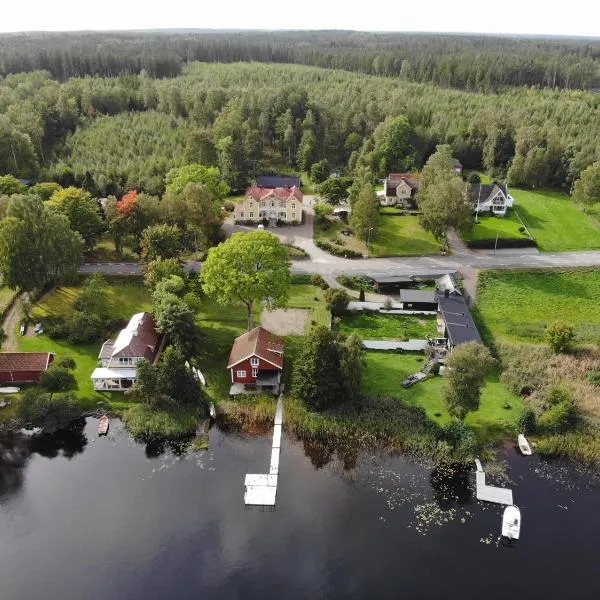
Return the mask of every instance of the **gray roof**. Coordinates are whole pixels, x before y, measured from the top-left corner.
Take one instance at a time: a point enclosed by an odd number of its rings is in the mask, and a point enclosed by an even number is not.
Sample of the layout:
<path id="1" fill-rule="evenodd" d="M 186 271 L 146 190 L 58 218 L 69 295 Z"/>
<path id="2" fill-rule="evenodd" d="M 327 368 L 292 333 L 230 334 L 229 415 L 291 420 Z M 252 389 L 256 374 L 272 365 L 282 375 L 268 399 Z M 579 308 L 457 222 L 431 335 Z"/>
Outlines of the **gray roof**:
<path id="1" fill-rule="evenodd" d="M 474 204 L 480 203 L 481 204 L 487 201 L 492 196 L 493 196 L 500 190 L 506 195 L 507 192 L 506 185 L 502 184 L 472 184 L 469 189 L 469 199 Z"/>
<path id="2" fill-rule="evenodd" d="M 297 186 L 299 189 L 301 185 L 301 181 L 299 177 L 291 176 L 260 176 L 256 178 L 256 185 L 259 187 L 268 188 L 291 187 Z"/>
<path id="3" fill-rule="evenodd" d="M 459 292 L 454 292 L 446 296 L 444 293 L 438 294 L 439 309 L 445 322 L 447 334 L 451 345 L 453 346 L 472 341 L 481 343 L 481 338 L 471 314 L 464 298 Z"/>
<path id="4" fill-rule="evenodd" d="M 375 282 L 380 284 L 385 283 L 393 283 L 410 282 L 413 280 L 413 276 L 399 275 L 368 275 L 369 278 Z"/>
<path id="5" fill-rule="evenodd" d="M 437 295 L 435 290 L 422 290 L 404 289 L 400 289 L 400 298 L 401 302 L 412 303 L 437 303 Z"/>

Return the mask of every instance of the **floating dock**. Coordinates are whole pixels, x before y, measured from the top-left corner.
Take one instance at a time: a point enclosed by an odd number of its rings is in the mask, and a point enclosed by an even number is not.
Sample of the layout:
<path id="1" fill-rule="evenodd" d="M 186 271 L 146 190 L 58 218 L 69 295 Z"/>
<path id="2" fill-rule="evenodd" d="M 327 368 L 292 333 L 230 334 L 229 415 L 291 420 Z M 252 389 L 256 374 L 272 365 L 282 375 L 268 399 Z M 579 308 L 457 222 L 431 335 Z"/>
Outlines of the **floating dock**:
<path id="1" fill-rule="evenodd" d="M 496 503 L 506 505 L 513 505 L 513 498 L 511 489 L 492 486 L 487 485 L 485 482 L 485 473 L 479 459 L 475 460 L 477 470 L 476 473 L 476 495 L 478 500 Z"/>
<path id="2" fill-rule="evenodd" d="M 263 506 L 275 506 L 279 467 L 280 450 L 282 433 L 283 413 L 283 404 L 281 395 L 277 402 L 274 424 L 273 438 L 269 471 L 267 474 L 246 474 L 245 479 L 245 489 L 244 500 L 246 505 Z"/>

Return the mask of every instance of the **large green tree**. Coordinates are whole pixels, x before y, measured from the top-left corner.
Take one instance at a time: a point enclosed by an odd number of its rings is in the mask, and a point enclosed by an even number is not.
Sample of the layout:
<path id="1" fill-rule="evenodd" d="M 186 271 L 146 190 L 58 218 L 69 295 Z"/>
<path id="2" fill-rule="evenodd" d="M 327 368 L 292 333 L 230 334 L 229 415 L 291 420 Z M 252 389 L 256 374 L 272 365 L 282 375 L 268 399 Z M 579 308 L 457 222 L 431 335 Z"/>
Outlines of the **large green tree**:
<path id="1" fill-rule="evenodd" d="M 212 193 L 213 197 L 221 199 L 225 197 L 229 194 L 230 190 L 226 182 L 221 178 L 221 174 L 218 167 L 210 166 L 206 166 L 199 164 L 189 164 L 182 167 L 171 169 L 166 176 L 166 190 L 175 193 L 181 193 L 188 184 L 192 183 L 204 185 Z"/>
<path id="2" fill-rule="evenodd" d="M 380 222 L 379 207 L 376 197 L 376 194 L 372 184 L 368 183 L 361 188 L 357 201 L 353 204 L 350 216 L 350 223 L 357 237 L 366 242 L 372 241 L 376 237 L 379 223 Z"/>
<path id="3" fill-rule="evenodd" d="M 439 240 L 444 239 L 448 230 L 453 228 L 459 231 L 465 231 L 472 222 L 471 214 L 472 210 L 467 199 L 466 185 L 454 171 L 454 164 L 451 150 L 449 146 L 438 146 L 437 150 L 428 160 L 421 174 L 420 188 L 417 194 L 417 202 L 422 214 L 420 218 L 422 226 Z"/>
<path id="4" fill-rule="evenodd" d="M 576 201 L 586 205 L 591 205 L 596 203 L 600 203 L 600 161 L 597 161 L 585 169 L 581 174 L 579 178 L 575 183 L 573 193 L 573 197 Z"/>
<path id="5" fill-rule="evenodd" d="M 16 194 L 22 194 L 27 191 L 27 187 L 23 184 L 15 177 L 12 175 L 2 175 L 0 178 L 0 196 L 8 196 Z"/>
<path id="6" fill-rule="evenodd" d="M 5 285 L 13 289 L 19 288 L 25 292 L 41 288 L 50 283 L 69 279 L 75 275 L 82 260 L 83 242 L 80 234 L 71 230 L 67 217 L 48 210 L 36 196 L 12 196 L 7 211 L 8 216 L 0 222 L 0 274 Z"/>
<path id="7" fill-rule="evenodd" d="M 287 303 L 290 281 L 289 259 L 286 248 L 275 235 L 264 231 L 255 231 L 248 233 L 235 233 L 228 240 L 209 250 L 207 258 L 202 269 L 203 288 L 206 293 L 214 297 L 221 306 L 227 306 L 241 301 L 247 309 L 248 330 L 252 328 L 254 307 L 257 302 L 272 308 L 284 307 Z"/>
<path id="8" fill-rule="evenodd" d="M 103 229 L 103 223 L 99 213 L 97 202 L 91 196 L 88 192 L 82 189 L 74 187 L 58 190 L 52 194 L 48 203 L 48 207 L 56 212 L 65 216 L 69 221 L 71 229 L 80 233 L 88 250 L 93 248 Z"/>
<path id="9" fill-rule="evenodd" d="M 160 259 L 177 258 L 180 254 L 182 249 L 181 242 L 181 231 L 177 226 L 164 224 L 156 224 L 148 227 L 143 231 L 141 243 L 144 258 L 149 261 Z"/>
<path id="10" fill-rule="evenodd" d="M 348 178 L 344 177 L 330 177 L 318 185 L 316 189 L 318 195 L 322 197 L 331 204 L 339 204 L 340 202 L 348 197 L 348 189 L 350 182 Z"/>
<path id="11" fill-rule="evenodd" d="M 475 342 L 469 342 L 455 347 L 446 362 L 446 381 L 443 391 L 446 404 L 450 414 L 463 420 L 468 412 L 476 411 L 479 407 L 481 391 L 486 375 L 496 362 L 491 355 L 487 347 Z"/>

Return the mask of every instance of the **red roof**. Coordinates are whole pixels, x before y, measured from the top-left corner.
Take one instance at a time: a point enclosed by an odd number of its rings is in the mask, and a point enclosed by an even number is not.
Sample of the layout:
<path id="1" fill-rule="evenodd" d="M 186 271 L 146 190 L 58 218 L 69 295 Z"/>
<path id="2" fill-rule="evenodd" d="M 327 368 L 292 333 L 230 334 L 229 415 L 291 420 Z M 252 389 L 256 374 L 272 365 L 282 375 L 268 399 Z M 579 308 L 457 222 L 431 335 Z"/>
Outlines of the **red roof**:
<path id="1" fill-rule="evenodd" d="M 230 355 L 227 368 L 231 368 L 242 361 L 254 356 L 258 357 L 272 364 L 280 369 L 283 369 L 283 352 L 285 343 L 283 339 L 273 334 L 267 330 L 261 327 L 256 327 L 235 339 Z"/>
<path id="2" fill-rule="evenodd" d="M 293 197 L 302 202 L 303 194 L 297 186 L 289 187 L 267 188 L 256 186 L 252 186 L 247 190 L 246 195 L 251 197 L 259 201 L 274 195 L 279 200 L 287 200 Z"/>
<path id="3" fill-rule="evenodd" d="M 52 353 L 46 352 L 0 352 L 0 372 L 21 371 L 45 371 L 52 359 Z"/>

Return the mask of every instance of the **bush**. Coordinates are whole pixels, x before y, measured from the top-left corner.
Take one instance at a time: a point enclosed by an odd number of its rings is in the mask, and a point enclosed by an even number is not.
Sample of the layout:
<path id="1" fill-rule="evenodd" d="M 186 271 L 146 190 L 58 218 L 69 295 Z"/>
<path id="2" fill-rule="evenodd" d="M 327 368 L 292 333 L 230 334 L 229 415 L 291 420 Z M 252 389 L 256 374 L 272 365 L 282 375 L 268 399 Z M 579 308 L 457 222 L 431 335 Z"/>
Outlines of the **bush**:
<path id="1" fill-rule="evenodd" d="M 325 291 L 325 298 L 328 310 L 330 310 L 333 316 L 340 316 L 346 312 L 350 298 L 348 294 L 345 290 L 334 288 L 330 288 Z"/>
<path id="2" fill-rule="evenodd" d="M 520 226 L 518 229 L 519 232 L 522 233 L 526 233 L 526 228 L 524 226 Z"/>
<path id="3" fill-rule="evenodd" d="M 50 338 L 57 339 L 66 339 L 69 334 L 69 327 L 63 317 L 59 316 L 49 316 L 42 319 L 42 323 L 44 331 Z"/>
<path id="4" fill-rule="evenodd" d="M 571 396 L 569 392 L 566 388 L 559 386 L 551 386 L 547 391 L 545 395 L 546 402 L 551 406 L 554 406 L 563 402 L 567 402 L 572 400 Z"/>
<path id="5" fill-rule="evenodd" d="M 443 428 L 442 439 L 450 444 L 453 450 L 454 457 L 465 459 L 475 456 L 477 451 L 477 439 L 472 429 L 463 422 L 457 419 L 454 419 Z"/>
<path id="6" fill-rule="evenodd" d="M 47 393 L 40 393 L 39 389 L 33 388 L 24 391 L 19 408 L 19 417 L 25 424 L 43 428 L 44 432 L 49 433 L 53 433 L 59 430 L 67 427 L 76 419 L 81 416 L 81 410 L 74 396 L 69 394 L 52 398 Z"/>
<path id="7" fill-rule="evenodd" d="M 392 309 L 393 305 L 391 298 L 388 295 L 385 300 L 383 304 L 383 309 L 387 311 L 389 311 Z"/>
<path id="8" fill-rule="evenodd" d="M 226 200 L 223 205 L 223 208 L 228 212 L 234 212 L 235 208 L 235 204 L 231 201 L 230 200 Z"/>
<path id="9" fill-rule="evenodd" d="M 358 291 L 362 290 L 369 291 L 374 291 L 375 287 L 373 281 L 366 276 L 355 276 L 339 275 L 336 279 L 341 285 L 350 289 Z"/>
<path id="10" fill-rule="evenodd" d="M 54 364 L 68 370 L 73 370 L 76 368 L 76 364 L 75 360 L 71 357 L 67 356 L 68 357 L 63 357 L 62 359 L 56 360 Z"/>
<path id="11" fill-rule="evenodd" d="M 575 334 L 573 325 L 560 321 L 555 321 L 546 328 L 545 339 L 555 353 L 565 353 L 569 351 L 575 338 Z"/>
<path id="12" fill-rule="evenodd" d="M 46 371 L 42 373 L 40 380 L 40 387 L 44 389 L 52 394 L 56 392 L 63 392 L 75 387 L 76 381 L 74 376 L 65 368 L 57 364 L 55 365 L 51 365 Z"/>
<path id="13" fill-rule="evenodd" d="M 292 274 L 291 277 L 291 283 L 294 284 L 311 284 L 312 282 L 312 276 L 309 274 Z"/>
<path id="14" fill-rule="evenodd" d="M 535 413 L 530 407 L 525 407 L 521 412 L 517 420 L 517 422 L 520 432 L 525 434 L 529 434 L 535 432 L 536 428 L 536 418 Z"/>
<path id="15" fill-rule="evenodd" d="M 314 274 L 310 277 L 310 281 L 313 286 L 321 288 L 323 290 L 327 290 L 329 287 L 329 285 L 325 280 L 320 274 Z"/>
<path id="16" fill-rule="evenodd" d="M 101 340 L 107 323 L 101 319 L 98 315 L 91 314 L 74 311 L 71 322 L 68 325 L 68 340 L 75 344 L 86 344 L 92 342 Z"/>
<path id="17" fill-rule="evenodd" d="M 576 406 L 570 399 L 559 403 L 553 406 L 539 417 L 538 422 L 538 426 L 543 430 L 550 433 L 560 433 L 564 432 L 576 424 L 578 417 L 578 412 Z"/>
<path id="18" fill-rule="evenodd" d="M 479 174 L 475 172 L 473 172 L 468 175 L 467 179 L 468 183 L 475 185 L 481 183 L 481 178 Z"/>
<path id="19" fill-rule="evenodd" d="M 358 258 L 363 258 L 363 254 L 359 252 L 349 249 L 341 247 L 324 240 L 315 240 L 315 244 L 320 248 L 336 256 L 343 257 L 351 259 Z"/>
<path id="20" fill-rule="evenodd" d="M 595 371 L 595 372 L 588 374 L 587 378 L 589 382 L 593 385 L 597 387 L 600 387 L 600 370 Z"/>
<path id="21" fill-rule="evenodd" d="M 494 237 L 489 239 L 481 239 L 468 241 L 467 246 L 472 249 L 516 248 L 537 247 L 537 243 L 535 240 L 528 238 L 498 238 L 497 241 Z"/>

